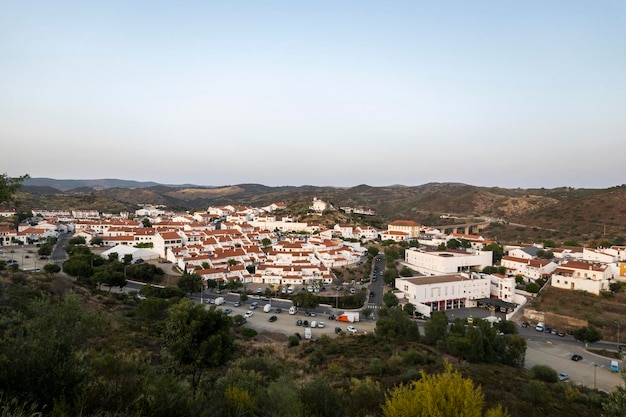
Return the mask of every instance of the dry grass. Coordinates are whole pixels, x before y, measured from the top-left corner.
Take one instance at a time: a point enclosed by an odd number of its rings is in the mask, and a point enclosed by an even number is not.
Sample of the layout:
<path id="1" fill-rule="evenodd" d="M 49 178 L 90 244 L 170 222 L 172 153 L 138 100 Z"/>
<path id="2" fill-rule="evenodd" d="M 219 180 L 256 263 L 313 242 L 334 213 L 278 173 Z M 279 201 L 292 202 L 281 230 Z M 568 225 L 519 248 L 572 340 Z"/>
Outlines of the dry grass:
<path id="1" fill-rule="evenodd" d="M 619 292 L 609 296 L 596 296 L 592 294 L 580 291 L 563 290 L 550 287 L 543 291 L 539 297 L 529 302 L 528 307 L 540 311 L 549 312 L 588 321 L 589 325 L 595 326 L 602 332 L 604 340 L 617 341 L 617 328 L 615 321 L 626 325 L 626 292 Z"/>

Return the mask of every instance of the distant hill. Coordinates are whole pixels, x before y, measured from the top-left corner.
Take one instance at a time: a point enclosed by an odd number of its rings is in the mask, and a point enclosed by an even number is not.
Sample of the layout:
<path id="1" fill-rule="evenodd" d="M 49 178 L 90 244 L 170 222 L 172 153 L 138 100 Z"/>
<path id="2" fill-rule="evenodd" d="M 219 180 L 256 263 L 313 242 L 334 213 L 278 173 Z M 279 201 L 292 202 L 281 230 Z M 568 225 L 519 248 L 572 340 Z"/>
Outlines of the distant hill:
<path id="1" fill-rule="evenodd" d="M 244 184 L 209 187 L 190 185 L 172 185 L 112 179 L 90 180 L 57 180 L 46 178 L 27 179 L 18 195 L 21 207 L 28 209 L 45 207 L 59 209 L 96 209 L 105 212 L 134 211 L 140 204 L 162 204 L 173 210 L 204 210 L 211 205 L 241 204 L 260 207 L 277 202 L 285 202 L 293 213 L 304 219 L 311 201 L 315 197 L 330 203 L 336 208 L 347 206 L 373 209 L 378 216 L 347 216 L 345 221 L 356 221 L 384 228 L 387 222 L 398 219 L 411 219 L 426 225 L 435 226 L 476 222 L 482 218 L 501 219 L 502 223 L 495 223 L 483 234 L 512 243 L 530 243 L 545 240 L 579 239 L 581 244 L 590 240 L 620 242 L 626 235 L 626 185 L 604 189 L 576 189 L 567 187 L 551 189 L 508 189 L 496 187 L 482 187 L 459 183 L 430 183 L 418 186 L 398 186 L 375 187 L 364 184 L 353 187 L 284 186 L 272 187 L 256 184 Z M 322 218 L 329 222 L 344 219 L 343 215 Z"/>
<path id="2" fill-rule="evenodd" d="M 110 179 L 88 179 L 84 180 L 80 179 L 66 179 L 62 180 L 49 178 L 29 178 L 24 181 L 23 185 L 26 187 L 48 187 L 63 191 L 67 191 L 79 188 L 88 188 L 98 190 L 112 188 L 146 188 L 159 185 L 157 182 L 142 182 L 130 180 Z M 186 185 L 190 186 L 194 185 Z"/>

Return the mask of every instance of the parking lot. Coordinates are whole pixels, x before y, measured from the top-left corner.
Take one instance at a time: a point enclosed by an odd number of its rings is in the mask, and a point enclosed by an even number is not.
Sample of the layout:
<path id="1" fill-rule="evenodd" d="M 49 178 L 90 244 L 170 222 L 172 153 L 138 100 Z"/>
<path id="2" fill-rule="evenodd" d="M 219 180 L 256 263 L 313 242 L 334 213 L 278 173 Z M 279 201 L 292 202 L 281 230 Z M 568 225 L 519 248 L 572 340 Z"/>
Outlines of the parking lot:
<path id="1" fill-rule="evenodd" d="M 28 271 L 35 271 L 41 269 L 46 264 L 50 262 L 48 259 L 39 259 L 39 255 L 37 253 L 38 248 L 34 245 L 25 245 L 23 246 L 5 246 L 0 248 L 0 260 L 4 260 L 8 264 L 16 262 L 19 268 Z"/>
<path id="2" fill-rule="evenodd" d="M 296 326 L 297 320 L 307 320 L 310 326 L 312 321 L 323 322 L 325 327 L 321 328 L 317 327 L 311 329 L 313 339 L 319 337 L 323 334 L 330 335 L 335 335 L 335 328 L 338 327 L 342 329 L 342 333 L 349 334 L 346 330 L 349 325 L 354 326 L 357 330 L 357 335 L 373 332 L 377 322 L 368 319 L 353 323 L 339 322 L 335 320 L 329 320 L 328 315 L 317 314 L 313 317 L 305 315 L 304 311 L 300 311 L 294 315 L 290 315 L 285 309 L 280 313 L 276 313 L 275 309 L 267 313 L 262 310 L 266 302 L 261 301 L 256 309 L 252 310 L 253 315 L 247 319 L 245 326 L 252 328 L 258 331 L 278 332 L 288 336 L 298 332 L 303 338 L 305 326 Z M 236 307 L 231 302 L 220 305 L 216 308 L 223 309 L 228 308 L 232 309 L 231 316 L 238 315 L 243 315 L 250 310 L 250 300 L 246 304 Z M 278 318 L 276 321 L 270 323 L 269 318 L 274 315 Z M 209 308 L 208 304 L 205 308 Z"/>

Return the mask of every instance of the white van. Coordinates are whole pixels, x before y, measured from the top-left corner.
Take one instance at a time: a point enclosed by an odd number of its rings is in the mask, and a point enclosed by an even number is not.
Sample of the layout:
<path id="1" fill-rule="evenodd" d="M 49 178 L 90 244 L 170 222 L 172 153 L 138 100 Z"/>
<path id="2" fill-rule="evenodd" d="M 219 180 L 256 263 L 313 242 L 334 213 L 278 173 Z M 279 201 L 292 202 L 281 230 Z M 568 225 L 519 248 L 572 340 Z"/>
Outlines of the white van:
<path id="1" fill-rule="evenodd" d="M 317 321 L 311 321 L 311 328 L 316 328 L 317 326 Z"/>
<path id="2" fill-rule="evenodd" d="M 294 315 L 298 312 L 298 308 L 295 306 L 291 306 L 289 309 L 289 313 L 290 315 Z"/>
<path id="3" fill-rule="evenodd" d="M 535 330 L 538 331 L 542 332 L 544 331 L 544 327 L 545 327 L 543 322 L 540 322 L 536 325 Z"/>

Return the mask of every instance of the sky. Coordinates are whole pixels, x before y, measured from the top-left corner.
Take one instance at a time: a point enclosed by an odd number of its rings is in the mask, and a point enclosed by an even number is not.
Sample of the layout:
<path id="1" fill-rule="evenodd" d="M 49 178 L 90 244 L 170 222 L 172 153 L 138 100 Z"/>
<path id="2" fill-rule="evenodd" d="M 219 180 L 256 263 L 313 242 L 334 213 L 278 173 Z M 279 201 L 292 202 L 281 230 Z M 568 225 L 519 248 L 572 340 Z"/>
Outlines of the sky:
<path id="1" fill-rule="evenodd" d="M 170 184 L 225 185 L 239 184 L 341 186 L 419 185 L 431 182 L 459 182 L 473 185 L 512 188 L 560 187 L 605 188 L 626 183 L 626 1 L 452 1 L 271 1 L 15 1 L 0 1 L 0 174 L 67 179 L 113 178 Z"/>

